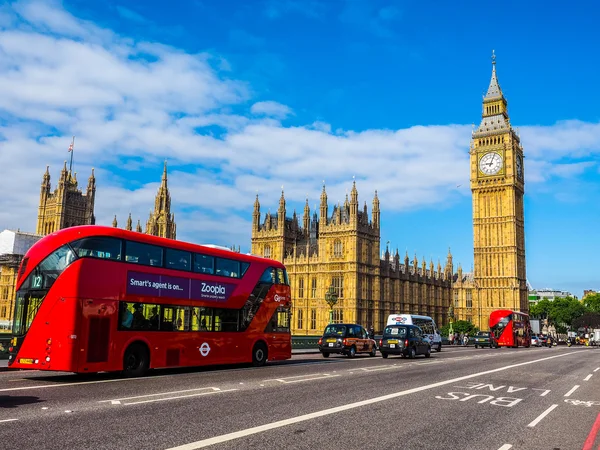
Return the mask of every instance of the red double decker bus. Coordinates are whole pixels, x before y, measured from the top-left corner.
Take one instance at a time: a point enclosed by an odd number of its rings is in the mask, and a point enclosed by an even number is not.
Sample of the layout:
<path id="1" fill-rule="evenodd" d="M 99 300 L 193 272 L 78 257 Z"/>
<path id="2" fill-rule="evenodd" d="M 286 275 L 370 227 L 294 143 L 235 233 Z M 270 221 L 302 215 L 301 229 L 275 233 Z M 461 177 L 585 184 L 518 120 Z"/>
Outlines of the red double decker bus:
<path id="1" fill-rule="evenodd" d="M 516 348 L 520 346 L 527 347 L 531 347 L 531 328 L 528 314 L 504 309 L 494 311 L 490 314 L 489 323 L 490 331 L 494 334 L 499 346 L 512 347 Z"/>
<path id="2" fill-rule="evenodd" d="M 107 371 L 122 371 L 128 376 L 141 376 L 150 368 L 197 366 L 213 364 L 252 363 L 257 367 L 269 360 L 291 359 L 290 309 L 291 299 L 288 277 L 284 266 L 276 261 L 211 247 L 191 244 L 108 227 L 96 226 L 80 226 L 64 229 L 42 238 L 26 254 L 19 269 L 12 341 L 9 350 L 9 367 L 84 373 Z"/>

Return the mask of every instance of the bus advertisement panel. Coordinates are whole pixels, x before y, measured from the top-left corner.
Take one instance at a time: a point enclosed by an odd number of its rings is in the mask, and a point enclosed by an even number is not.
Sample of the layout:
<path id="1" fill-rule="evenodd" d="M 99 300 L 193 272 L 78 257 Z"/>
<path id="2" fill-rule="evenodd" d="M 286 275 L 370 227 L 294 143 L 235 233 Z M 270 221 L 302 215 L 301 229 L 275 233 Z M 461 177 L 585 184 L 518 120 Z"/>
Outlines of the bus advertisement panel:
<path id="1" fill-rule="evenodd" d="M 213 364 L 252 363 L 258 367 L 269 360 L 291 359 L 290 309 L 291 305 L 290 287 L 285 267 L 276 261 L 206 246 L 201 246 L 114 228 L 98 226 L 81 226 L 60 230 L 41 239 L 26 254 L 19 269 L 12 341 L 9 350 L 9 367 L 87 373 L 106 371 L 122 371 L 129 376 L 142 376 L 149 368 L 198 366 Z"/>
<path id="2" fill-rule="evenodd" d="M 489 322 L 490 331 L 493 332 L 499 346 L 512 347 L 516 348 L 520 346 L 527 347 L 531 347 L 531 329 L 529 316 L 525 313 L 502 309 L 493 311 L 490 315 Z"/>

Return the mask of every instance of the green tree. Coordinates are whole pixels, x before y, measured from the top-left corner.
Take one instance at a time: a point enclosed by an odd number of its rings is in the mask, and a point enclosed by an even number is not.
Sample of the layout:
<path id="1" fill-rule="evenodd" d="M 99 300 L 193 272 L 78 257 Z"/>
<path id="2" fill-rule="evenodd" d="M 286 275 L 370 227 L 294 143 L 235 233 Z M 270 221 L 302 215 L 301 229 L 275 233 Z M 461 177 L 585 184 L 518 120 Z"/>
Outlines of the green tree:
<path id="1" fill-rule="evenodd" d="M 545 297 L 537 303 L 530 307 L 530 316 L 533 318 L 545 319 L 548 318 L 552 303 Z"/>
<path id="2" fill-rule="evenodd" d="M 471 322 L 463 320 L 459 320 L 452 323 L 453 332 L 463 333 L 467 333 L 471 336 L 478 331 L 478 328 L 474 326 Z M 445 337 L 449 337 L 449 325 L 444 325 L 440 330 L 441 335 Z"/>
<path id="3" fill-rule="evenodd" d="M 584 306 L 591 312 L 600 313 L 600 294 L 593 294 L 585 297 L 583 301 Z"/>
<path id="4" fill-rule="evenodd" d="M 549 311 L 549 319 L 555 324 L 562 324 L 570 326 L 575 319 L 582 316 L 586 312 L 586 308 L 581 302 L 574 298 L 570 297 L 564 298 L 556 298 L 551 304 Z"/>

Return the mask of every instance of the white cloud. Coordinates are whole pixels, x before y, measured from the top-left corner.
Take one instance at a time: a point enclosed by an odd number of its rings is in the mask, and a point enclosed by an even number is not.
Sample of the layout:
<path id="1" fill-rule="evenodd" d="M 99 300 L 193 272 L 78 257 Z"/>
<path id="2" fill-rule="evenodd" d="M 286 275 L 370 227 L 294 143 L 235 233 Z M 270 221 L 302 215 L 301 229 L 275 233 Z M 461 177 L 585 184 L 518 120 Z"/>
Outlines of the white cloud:
<path id="1" fill-rule="evenodd" d="M 257 115 L 264 115 L 282 119 L 290 115 L 294 112 L 287 106 L 274 101 L 262 101 L 256 103 L 252 105 L 251 109 L 251 113 Z"/>
<path id="2" fill-rule="evenodd" d="M 470 125 L 418 126 L 400 130 L 332 131 L 330 124 L 320 121 L 304 126 L 283 127 L 280 120 L 294 113 L 290 107 L 273 101 L 251 103 L 250 86 L 219 72 L 229 64 L 218 55 L 192 54 L 154 42 L 137 42 L 76 18 L 63 9 L 46 3 L 26 2 L 0 10 L 0 190 L 4 194 L 0 210 L 0 226 L 32 230 L 35 226 L 40 183 L 46 164 L 50 165 L 54 187 L 71 138 L 75 134 L 75 164 L 81 185 L 85 186 L 92 167 L 96 167 L 97 182 L 96 213 L 99 223 L 110 224 L 115 213 L 122 227 L 129 212 L 144 224 L 154 200 L 164 158 L 169 158 L 169 181 L 179 238 L 197 241 L 247 245 L 250 233 L 249 222 L 255 193 L 259 192 L 263 212 L 276 209 L 282 184 L 290 207 L 301 206 L 308 195 L 311 208 L 318 202 L 323 179 L 326 183 L 330 204 L 342 202 L 355 176 L 361 204 L 366 200 L 369 208 L 376 188 L 385 211 L 402 211 L 423 207 L 443 206 L 456 192 L 468 196 L 469 175 L 468 152 Z M 543 183 L 552 177 L 577 177 L 589 169 L 592 162 L 580 159 L 600 151 L 600 124 L 562 122 L 553 126 L 520 128 L 526 157 L 527 184 Z"/>

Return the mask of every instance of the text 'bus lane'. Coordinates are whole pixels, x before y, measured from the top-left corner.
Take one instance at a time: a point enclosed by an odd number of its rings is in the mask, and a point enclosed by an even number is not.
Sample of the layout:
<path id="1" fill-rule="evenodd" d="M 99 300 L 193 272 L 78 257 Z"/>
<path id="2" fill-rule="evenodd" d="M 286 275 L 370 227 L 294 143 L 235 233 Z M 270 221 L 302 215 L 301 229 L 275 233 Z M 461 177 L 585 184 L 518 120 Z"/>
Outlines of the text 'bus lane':
<path id="1" fill-rule="evenodd" d="M 512 407 L 523 401 L 524 398 L 513 396 L 507 394 L 522 393 L 528 391 L 533 393 L 537 396 L 544 397 L 552 390 L 538 388 L 520 387 L 509 385 L 496 385 L 489 383 L 473 382 L 469 382 L 462 386 L 453 386 L 458 390 L 442 395 L 438 395 L 434 398 L 441 400 L 445 400 L 466 402 L 472 400 L 479 404 L 486 404 L 505 407 Z M 489 395 L 490 391 L 495 395 Z M 467 390 L 471 392 L 462 391 Z"/>

